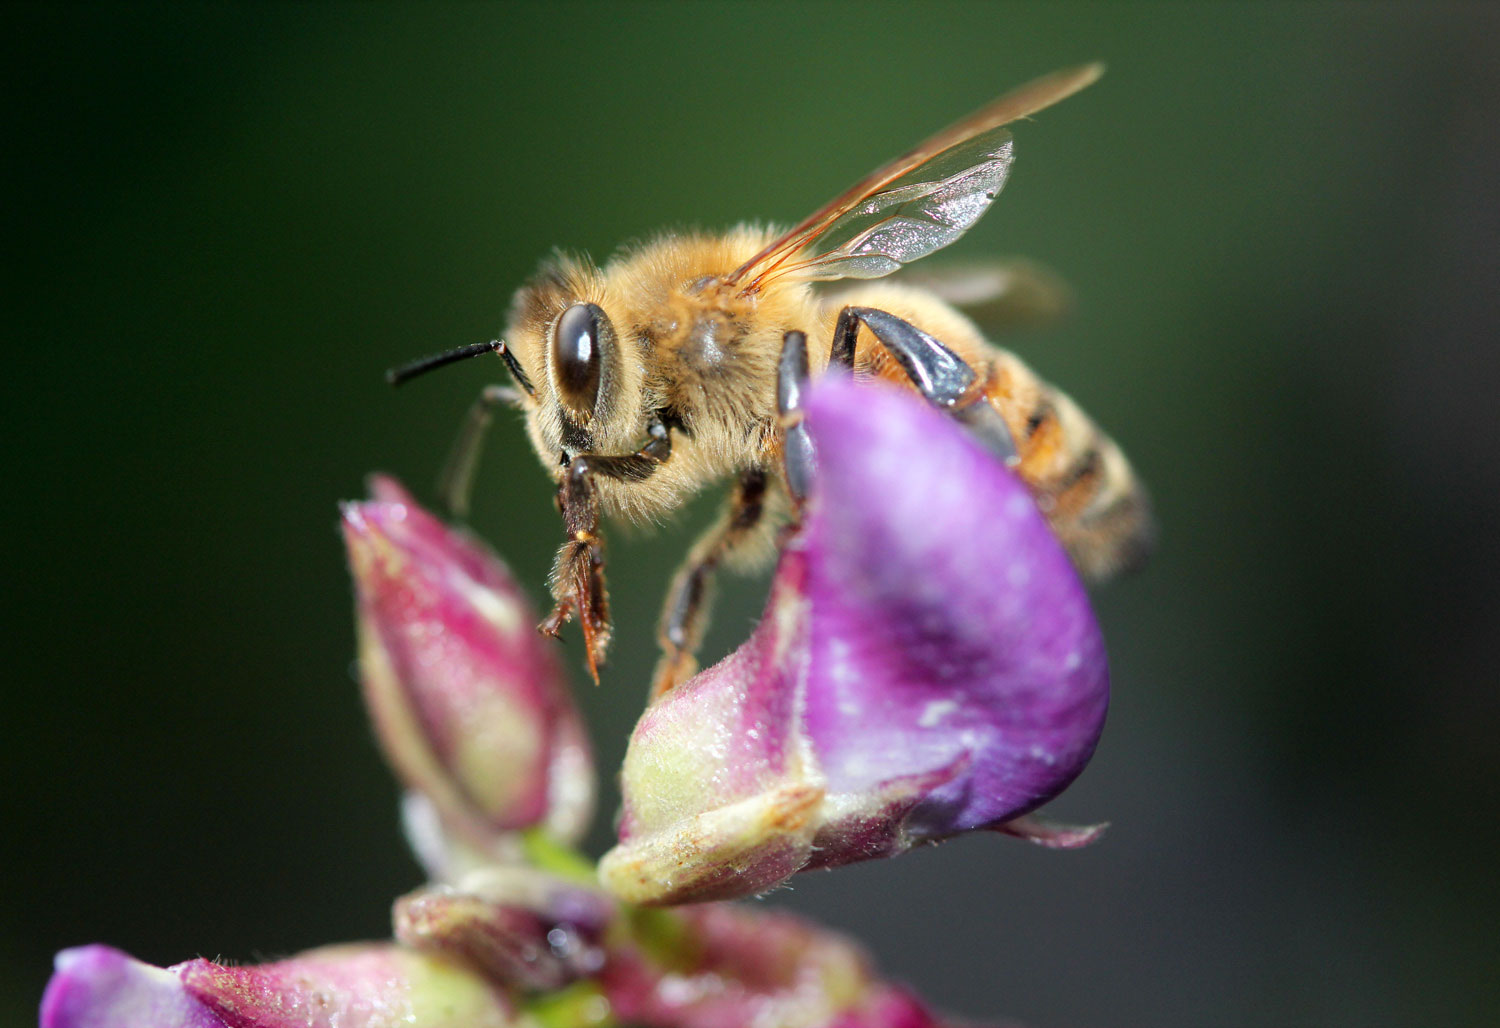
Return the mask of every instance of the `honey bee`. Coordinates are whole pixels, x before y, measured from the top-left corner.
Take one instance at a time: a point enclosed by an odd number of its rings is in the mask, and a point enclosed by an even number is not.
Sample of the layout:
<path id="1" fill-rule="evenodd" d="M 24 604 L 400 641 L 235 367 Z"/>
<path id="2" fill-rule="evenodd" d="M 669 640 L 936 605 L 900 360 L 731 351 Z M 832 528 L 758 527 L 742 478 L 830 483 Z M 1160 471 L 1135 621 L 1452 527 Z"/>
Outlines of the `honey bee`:
<path id="1" fill-rule="evenodd" d="M 816 458 L 799 409 L 805 381 L 834 365 L 910 388 L 951 414 L 1022 477 L 1083 575 L 1097 581 L 1144 558 L 1152 533 L 1148 501 L 1122 452 L 1066 395 L 1044 382 L 1016 356 L 989 343 L 975 324 L 933 288 L 873 282 L 957 240 L 995 200 L 1012 164 L 1013 140 L 1004 127 L 1091 85 L 1103 68 L 1091 65 L 1046 75 L 995 100 L 863 178 L 787 232 L 742 227 L 717 235 L 667 234 L 619 254 L 601 268 L 583 258 L 556 256 L 514 297 L 505 338 L 441 354 L 389 374 L 393 383 L 461 358 L 494 352 L 507 363 L 515 387 L 491 387 L 474 409 L 446 476 L 450 505 L 462 511 L 482 430 L 496 404 L 511 403 L 523 410 L 530 442 L 554 478 L 566 534 L 551 579 L 555 607 L 539 628 L 553 636 L 574 616 L 582 625 L 590 670 L 596 678 L 611 633 L 599 522 L 602 515 L 640 521 L 657 519 L 714 481 L 734 477 L 724 514 L 694 546 L 672 582 L 658 627 L 662 656 L 652 687 L 657 696 L 691 675 L 708 615 L 715 569 L 753 563 L 808 489 Z M 825 294 L 815 284 L 845 279 L 862 283 Z"/>

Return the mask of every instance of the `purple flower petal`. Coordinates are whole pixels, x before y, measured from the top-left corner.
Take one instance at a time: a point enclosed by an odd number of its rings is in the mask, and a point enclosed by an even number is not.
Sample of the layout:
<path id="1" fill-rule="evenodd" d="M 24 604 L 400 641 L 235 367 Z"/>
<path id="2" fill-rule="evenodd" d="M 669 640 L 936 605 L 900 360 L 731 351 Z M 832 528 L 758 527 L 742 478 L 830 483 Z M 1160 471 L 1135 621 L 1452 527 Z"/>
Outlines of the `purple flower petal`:
<path id="1" fill-rule="evenodd" d="M 802 527 L 785 546 L 762 621 L 745 645 L 648 708 L 634 732 L 622 776 L 621 844 L 601 862 L 602 881 L 625 899 L 646 903 L 683 902 L 760 892 L 798 870 L 891 855 L 918 843 L 976 829 L 1000 829 L 1059 793 L 1086 765 L 1102 729 L 1109 692 L 1103 641 L 1082 584 L 1023 483 L 944 415 L 899 390 L 829 378 L 812 390 L 807 423 L 818 449 L 819 471 Z"/>
<path id="2" fill-rule="evenodd" d="M 121 951 L 101 944 L 63 950 L 56 955 L 54 974 L 45 991 L 40 1009 L 40 1028 L 226 1028 L 227 1023 L 185 989 L 179 977 L 172 972 L 140 962 Z"/>
<path id="3" fill-rule="evenodd" d="M 324 948 L 266 965 L 226 966 L 199 958 L 161 970 L 106 946 L 90 946 L 61 952 L 41 1006 L 40 1028 L 399 1028 L 506 1028 L 516 1023 L 509 1002 L 496 989 L 454 963 L 387 944 L 360 944 Z"/>
<path id="4" fill-rule="evenodd" d="M 862 388 L 842 380 L 812 394 L 807 419 L 821 456 L 818 495 L 799 545 L 807 557 L 807 593 L 814 610 L 805 726 L 832 794 L 862 794 L 893 778 L 891 768 L 931 771 L 968 756 L 968 772 L 933 790 L 903 825 L 915 840 L 995 825 L 1035 808 L 1070 784 L 1091 756 L 1103 724 L 1109 689 L 1104 645 L 1086 593 L 1065 552 L 1021 482 L 942 414 L 891 390 Z"/>
<path id="5" fill-rule="evenodd" d="M 468 533 L 448 527 L 422 509 L 390 478 L 372 480 L 373 500 L 343 505 L 343 527 L 358 595 L 360 663 L 367 702 L 386 756 L 406 784 L 430 800 L 446 830 L 476 848 L 492 852 L 502 833 L 544 823 L 562 838 L 575 839 L 584 828 L 592 803 L 593 776 L 586 737 L 554 653 L 535 632 L 536 615 L 498 557 Z"/>

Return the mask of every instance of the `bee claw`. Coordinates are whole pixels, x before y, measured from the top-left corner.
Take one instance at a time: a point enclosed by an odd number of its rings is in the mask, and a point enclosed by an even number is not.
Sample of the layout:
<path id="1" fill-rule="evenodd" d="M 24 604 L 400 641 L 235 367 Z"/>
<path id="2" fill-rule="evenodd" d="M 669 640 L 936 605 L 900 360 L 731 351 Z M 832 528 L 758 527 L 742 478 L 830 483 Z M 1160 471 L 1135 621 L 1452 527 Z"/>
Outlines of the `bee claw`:
<path id="1" fill-rule="evenodd" d="M 678 650 L 663 654 L 657 666 L 648 700 L 648 705 L 687 681 L 697 672 L 699 665 L 692 653 Z"/>
<path id="2" fill-rule="evenodd" d="M 562 626 L 572 618 L 571 604 L 558 603 L 553 609 L 537 626 L 537 631 L 541 634 L 554 638 L 559 638 Z"/>

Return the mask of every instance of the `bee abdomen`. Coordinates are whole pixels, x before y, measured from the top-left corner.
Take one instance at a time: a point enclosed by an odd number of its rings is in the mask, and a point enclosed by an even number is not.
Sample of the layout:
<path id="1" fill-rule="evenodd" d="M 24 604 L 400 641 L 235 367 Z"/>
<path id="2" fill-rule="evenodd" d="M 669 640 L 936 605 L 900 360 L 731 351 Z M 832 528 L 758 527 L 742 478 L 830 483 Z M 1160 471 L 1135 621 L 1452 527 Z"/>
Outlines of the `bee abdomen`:
<path id="1" fill-rule="evenodd" d="M 986 394 L 1013 431 L 1019 456 L 1017 472 L 1030 485 L 1039 506 L 1083 576 L 1097 582 L 1139 565 L 1151 551 L 1154 532 L 1149 500 L 1122 451 L 1066 394 L 1044 382 L 1014 355 L 1001 351 L 996 356 Z"/>
<path id="2" fill-rule="evenodd" d="M 1149 555 L 1154 545 L 1154 523 L 1147 495 L 1117 444 L 1096 430 L 1096 441 L 1079 455 L 1072 468 L 1055 483 L 1048 483 L 1056 508 L 1050 516 L 1053 527 L 1081 572 L 1088 579 L 1099 582 L 1119 573 L 1137 569 Z"/>

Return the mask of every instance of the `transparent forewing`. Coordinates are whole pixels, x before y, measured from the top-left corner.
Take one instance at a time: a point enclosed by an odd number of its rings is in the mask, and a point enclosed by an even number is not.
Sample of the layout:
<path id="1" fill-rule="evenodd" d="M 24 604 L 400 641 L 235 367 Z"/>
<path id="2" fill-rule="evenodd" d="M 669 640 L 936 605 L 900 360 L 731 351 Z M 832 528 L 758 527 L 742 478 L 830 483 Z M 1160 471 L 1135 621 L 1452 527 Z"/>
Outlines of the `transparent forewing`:
<path id="1" fill-rule="evenodd" d="M 1013 157 L 1013 139 L 1008 131 L 999 127 L 968 140 L 940 154 L 890 186 L 870 196 L 838 218 L 818 240 L 831 246 L 822 253 L 790 262 L 777 271 L 782 274 L 806 280 L 865 279 L 885 276 L 956 241 L 975 223 L 994 200 L 1005 182 Z"/>
<path id="2" fill-rule="evenodd" d="M 952 241 L 977 218 L 997 190 L 1010 161 L 1008 151 L 995 133 L 1000 127 L 1044 109 L 1096 81 L 1104 67 L 1092 64 L 1048 74 L 1009 92 L 923 141 L 911 150 L 870 173 L 757 252 L 725 279 L 728 284 L 742 284 L 742 293 L 755 293 L 767 281 L 786 273 L 793 262 L 811 277 L 877 277 Z M 832 227 L 844 227 L 846 217 L 861 209 L 867 219 L 903 202 L 917 205 L 912 212 L 895 211 L 887 217 L 909 217 L 914 224 L 888 226 L 889 235 L 878 232 L 859 242 L 851 239 L 836 248 L 823 241 Z M 962 217 L 966 204 L 973 204 L 966 225 L 943 240 L 943 232 L 922 227 L 927 220 Z M 999 173 L 994 189 L 974 188 L 964 178 L 972 170 L 981 178 Z M 952 187 L 951 209 L 939 198 L 923 207 L 923 200 L 945 187 Z M 910 185 L 919 186 L 910 193 L 891 194 Z M 887 250 L 907 252 L 904 262 Z M 844 252 L 862 246 L 860 253 Z"/>

